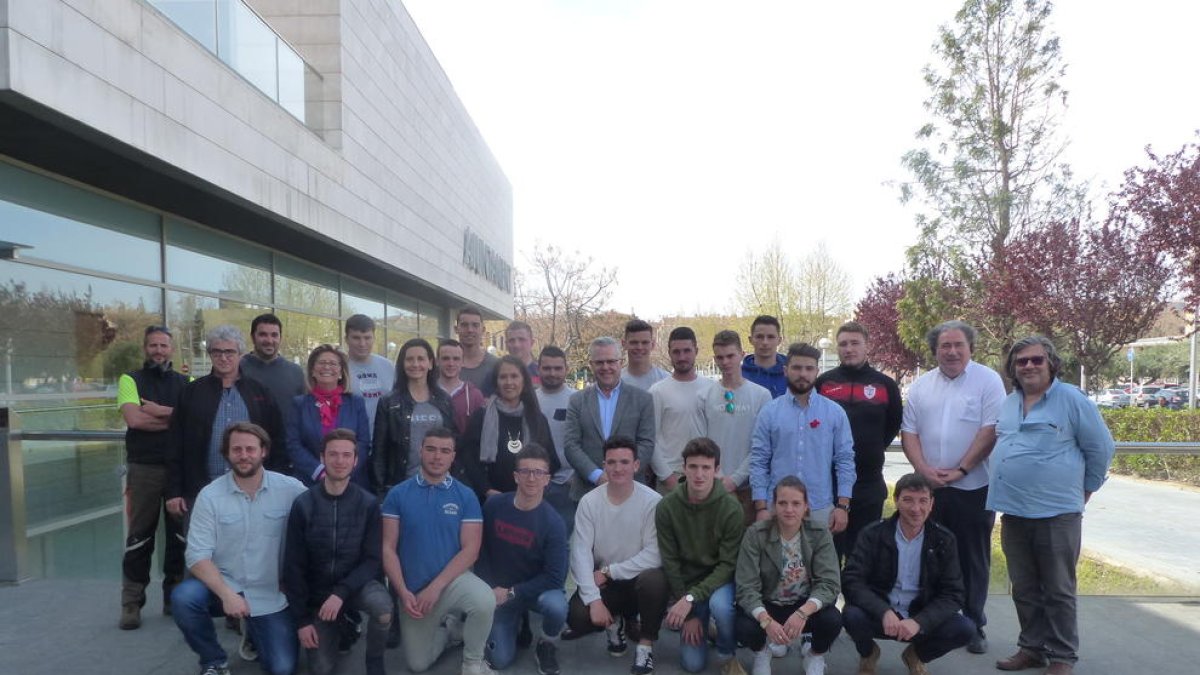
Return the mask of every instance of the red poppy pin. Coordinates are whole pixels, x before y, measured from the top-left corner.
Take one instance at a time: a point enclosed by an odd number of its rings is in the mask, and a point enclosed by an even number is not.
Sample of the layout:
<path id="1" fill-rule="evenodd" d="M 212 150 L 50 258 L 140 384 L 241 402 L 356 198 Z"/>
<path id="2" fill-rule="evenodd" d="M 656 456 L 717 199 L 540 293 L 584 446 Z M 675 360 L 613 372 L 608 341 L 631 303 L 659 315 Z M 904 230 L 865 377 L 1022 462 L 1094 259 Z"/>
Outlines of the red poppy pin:
<path id="1" fill-rule="evenodd" d="M 811 421 L 810 420 L 809 426 L 814 429 L 818 428 L 820 425 L 820 421 L 816 419 L 815 419 Z"/>

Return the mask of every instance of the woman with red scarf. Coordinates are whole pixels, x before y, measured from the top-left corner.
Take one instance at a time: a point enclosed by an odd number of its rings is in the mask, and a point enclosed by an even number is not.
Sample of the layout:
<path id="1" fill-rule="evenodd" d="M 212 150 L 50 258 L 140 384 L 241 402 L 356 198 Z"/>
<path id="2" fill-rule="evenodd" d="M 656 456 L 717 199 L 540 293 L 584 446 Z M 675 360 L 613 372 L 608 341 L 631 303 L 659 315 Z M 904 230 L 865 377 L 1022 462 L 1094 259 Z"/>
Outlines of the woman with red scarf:
<path id="1" fill-rule="evenodd" d="M 344 428 L 355 432 L 358 455 L 358 461 L 350 480 L 365 489 L 370 490 L 369 454 L 371 445 L 370 428 L 364 400 L 348 391 L 349 370 L 347 357 L 330 344 L 322 344 L 312 351 L 307 364 L 307 379 L 309 393 L 294 397 L 286 431 L 286 446 L 294 475 L 308 486 L 321 479 L 325 467 L 320 462 L 322 440 L 327 433 L 336 428 Z"/>

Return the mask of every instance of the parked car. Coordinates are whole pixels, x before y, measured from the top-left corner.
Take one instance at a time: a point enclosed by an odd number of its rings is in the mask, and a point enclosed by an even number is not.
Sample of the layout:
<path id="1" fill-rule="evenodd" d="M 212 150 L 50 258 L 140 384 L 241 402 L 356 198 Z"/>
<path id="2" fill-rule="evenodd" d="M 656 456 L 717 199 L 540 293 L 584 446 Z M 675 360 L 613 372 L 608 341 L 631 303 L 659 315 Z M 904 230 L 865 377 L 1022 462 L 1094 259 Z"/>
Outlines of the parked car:
<path id="1" fill-rule="evenodd" d="M 1131 406 L 1131 395 L 1120 389 L 1107 389 L 1100 392 L 1095 399 L 1098 406 L 1102 408 L 1123 408 Z"/>
<path id="2" fill-rule="evenodd" d="M 1172 389 L 1164 388 L 1154 393 L 1152 397 L 1153 405 L 1172 410 L 1179 410 L 1188 406 L 1188 394 L 1186 390 L 1182 389 Z"/>
<path id="3" fill-rule="evenodd" d="M 1138 407 L 1150 407 L 1154 404 L 1152 396 L 1164 387 L 1149 385 L 1144 386 L 1132 387 L 1128 391 L 1131 397 L 1131 404 Z"/>

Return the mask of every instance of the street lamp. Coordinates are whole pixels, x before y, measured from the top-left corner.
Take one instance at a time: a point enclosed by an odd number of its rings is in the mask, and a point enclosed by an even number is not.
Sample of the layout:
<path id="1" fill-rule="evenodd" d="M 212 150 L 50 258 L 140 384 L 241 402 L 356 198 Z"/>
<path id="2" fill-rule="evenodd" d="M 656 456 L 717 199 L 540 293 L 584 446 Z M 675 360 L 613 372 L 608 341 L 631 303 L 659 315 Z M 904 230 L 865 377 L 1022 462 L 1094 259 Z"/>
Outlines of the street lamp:
<path id="1" fill-rule="evenodd" d="M 820 371 L 823 372 L 826 370 L 826 352 L 834 343 L 827 337 L 823 337 L 818 340 L 818 345 L 821 351 L 820 366 Z"/>

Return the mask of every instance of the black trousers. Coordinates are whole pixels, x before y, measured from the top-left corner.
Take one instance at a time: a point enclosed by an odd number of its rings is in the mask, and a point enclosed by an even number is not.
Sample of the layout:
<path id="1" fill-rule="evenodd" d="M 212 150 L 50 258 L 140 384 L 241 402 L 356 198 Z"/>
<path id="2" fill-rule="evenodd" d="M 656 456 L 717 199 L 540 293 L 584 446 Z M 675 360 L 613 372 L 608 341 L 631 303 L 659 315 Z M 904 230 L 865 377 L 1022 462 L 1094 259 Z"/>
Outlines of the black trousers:
<path id="1" fill-rule="evenodd" d="M 868 478 L 865 482 L 861 479 L 855 483 L 852 492 L 851 509 L 846 530 L 834 536 L 835 549 L 841 563 L 853 551 L 859 532 L 867 526 L 879 520 L 882 516 L 882 509 L 887 497 L 887 484 L 880 475 L 877 480 L 873 477 Z"/>
<path id="2" fill-rule="evenodd" d="M 972 490 L 962 490 L 951 487 L 938 488 L 934 493 L 934 504 L 931 517 L 951 531 L 956 537 L 958 554 L 965 588 L 965 600 L 963 614 L 974 622 L 980 630 L 986 625 L 985 606 L 988 594 L 991 562 L 991 540 L 995 519 L 995 512 L 986 509 L 988 486 Z"/>
<path id="3" fill-rule="evenodd" d="M 660 568 L 643 571 L 636 579 L 611 581 L 600 589 L 602 601 L 614 618 L 621 617 L 628 619 L 639 618 L 640 623 L 638 636 L 630 635 L 631 639 L 639 638 L 656 641 L 666 612 L 667 595 L 669 591 L 665 575 Z M 569 602 L 567 623 L 572 632 L 582 635 L 601 629 L 592 624 L 589 609 L 576 590 Z"/>

